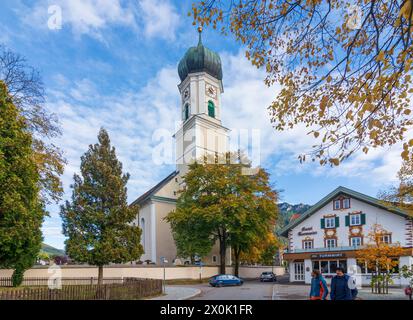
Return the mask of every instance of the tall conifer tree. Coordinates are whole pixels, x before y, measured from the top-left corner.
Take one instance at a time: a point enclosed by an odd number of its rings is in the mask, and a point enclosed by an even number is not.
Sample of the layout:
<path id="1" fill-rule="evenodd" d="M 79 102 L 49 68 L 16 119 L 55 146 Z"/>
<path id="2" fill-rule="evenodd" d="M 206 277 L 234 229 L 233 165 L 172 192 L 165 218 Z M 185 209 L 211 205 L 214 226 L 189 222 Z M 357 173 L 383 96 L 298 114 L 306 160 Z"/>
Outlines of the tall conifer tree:
<path id="1" fill-rule="evenodd" d="M 122 174 L 122 165 L 116 157 L 115 148 L 111 146 L 109 136 L 105 129 L 101 129 L 98 136 L 98 144 L 90 145 L 88 150 L 81 158 L 81 176 L 75 174 L 71 200 L 66 202 L 61 208 L 61 216 L 63 220 L 63 234 L 69 238 L 65 241 L 67 254 L 78 262 L 85 262 L 99 267 L 99 285 L 103 282 L 103 266 L 109 263 L 123 263 L 139 259 L 143 252 L 140 242 L 141 232 L 140 228 L 132 223 L 136 216 L 137 210 L 127 205 L 127 190 L 126 186 L 130 174 Z"/>
<path id="2" fill-rule="evenodd" d="M 27 128 L 26 122 L 12 102 L 4 83 L 0 81 L 0 267 L 15 269 L 12 277 L 14 286 L 20 285 L 23 279 L 24 271 L 33 265 L 40 250 L 42 239 L 41 226 L 45 215 L 44 206 L 40 199 L 39 176 L 32 149 L 32 137 Z"/>

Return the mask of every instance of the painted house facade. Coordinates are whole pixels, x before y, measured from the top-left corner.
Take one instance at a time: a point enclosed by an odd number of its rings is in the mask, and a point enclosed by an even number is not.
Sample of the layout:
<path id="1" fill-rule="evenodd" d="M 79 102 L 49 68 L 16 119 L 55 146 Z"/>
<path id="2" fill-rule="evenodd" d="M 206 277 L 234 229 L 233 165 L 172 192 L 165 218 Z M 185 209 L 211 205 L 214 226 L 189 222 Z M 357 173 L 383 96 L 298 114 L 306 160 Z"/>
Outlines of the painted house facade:
<path id="1" fill-rule="evenodd" d="M 280 231 L 280 235 L 288 238 L 288 247 L 284 254 L 284 260 L 289 261 L 290 281 L 303 281 L 307 283 L 311 283 L 311 271 L 318 268 L 327 279 L 331 278 L 335 273 L 335 268 L 341 266 L 348 270 L 357 270 L 363 284 L 370 284 L 371 274 L 364 264 L 356 262 L 356 251 L 369 242 L 368 234 L 377 223 L 385 229 L 381 241 L 392 244 L 400 244 L 404 249 L 404 254 L 399 260 L 399 269 L 404 265 L 413 265 L 413 225 L 412 218 L 406 213 L 395 208 L 390 208 L 377 199 L 343 187 L 339 187 L 321 200 L 303 214 Z M 394 284 L 407 284 L 406 280 L 394 274 Z"/>

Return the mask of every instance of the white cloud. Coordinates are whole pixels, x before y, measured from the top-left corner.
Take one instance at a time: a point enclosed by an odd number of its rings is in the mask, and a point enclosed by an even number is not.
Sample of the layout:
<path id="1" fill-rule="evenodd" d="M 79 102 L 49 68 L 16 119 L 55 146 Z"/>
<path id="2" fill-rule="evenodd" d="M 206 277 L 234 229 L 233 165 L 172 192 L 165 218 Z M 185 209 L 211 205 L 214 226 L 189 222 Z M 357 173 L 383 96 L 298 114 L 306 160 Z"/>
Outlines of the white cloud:
<path id="1" fill-rule="evenodd" d="M 68 85 L 57 92 L 50 91 L 48 108 L 58 114 L 62 128 L 63 134 L 55 143 L 62 147 L 68 160 L 63 179 L 66 193 L 70 194 L 69 186 L 72 181 L 73 174 L 79 171 L 81 155 L 87 151 L 88 145 L 96 142 L 99 129 L 104 126 L 109 133 L 118 155 L 124 166 L 124 170 L 131 174 L 131 179 L 128 185 L 130 200 L 142 193 L 170 172 L 162 170 L 173 170 L 174 166 L 156 166 L 152 160 L 152 148 L 158 143 L 152 140 L 152 135 L 156 129 L 163 128 L 173 134 L 175 121 L 179 119 L 179 97 L 176 87 L 179 79 L 175 68 L 164 68 L 144 87 L 136 92 L 113 93 L 106 95 L 100 95 L 94 85 L 87 79 L 73 82 L 63 79 L 59 75 L 59 82 Z"/>
<path id="2" fill-rule="evenodd" d="M 97 39 L 103 42 L 107 42 L 107 36 L 105 33 L 111 26 L 124 26 L 132 28 L 138 34 L 143 34 L 145 38 L 158 38 L 168 40 L 174 40 L 177 34 L 175 34 L 180 22 L 180 17 L 175 7 L 170 1 L 154 0 L 44 0 L 37 4 L 33 8 L 20 4 L 18 13 L 26 24 L 33 27 L 47 30 L 49 20 L 54 14 L 48 12 L 49 6 L 56 6 L 61 9 L 62 19 L 62 27 L 70 26 L 75 37 L 79 37 L 83 35 L 88 35 Z"/>
<path id="3" fill-rule="evenodd" d="M 49 0 L 38 3 L 34 8 L 20 7 L 19 10 L 24 13 L 19 13 L 25 23 L 33 27 L 48 29 L 48 21 L 54 13 L 48 13 L 49 6 L 57 6 L 61 9 L 62 21 L 63 27 L 70 26 L 75 36 L 78 37 L 86 34 L 101 40 L 104 40 L 103 30 L 112 25 L 121 25 L 136 28 L 135 14 L 132 5 L 124 5 L 124 1 L 118 0 Z"/>
<path id="4" fill-rule="evenodd" d="M 142 16 L 144 27 L 144 33 L 147 38 L 151 38 L 155 37 L 164 39 L 169 40 L 174 40 L 177 27 L 179 26 L 180 18 L 175 8 L 169 1 L 153 0 L 140 0 L 139 4 L 142 11 Z"/>

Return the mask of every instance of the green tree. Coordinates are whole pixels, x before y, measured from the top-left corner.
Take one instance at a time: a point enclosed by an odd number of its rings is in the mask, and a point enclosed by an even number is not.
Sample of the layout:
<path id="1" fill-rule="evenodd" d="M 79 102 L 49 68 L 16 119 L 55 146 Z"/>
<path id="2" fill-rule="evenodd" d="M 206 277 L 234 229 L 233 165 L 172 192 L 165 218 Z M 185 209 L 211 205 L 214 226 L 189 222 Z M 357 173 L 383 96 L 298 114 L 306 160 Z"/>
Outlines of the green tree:
<path id="1" fill-rule="evenodd" d="M 268 174 L 260 168 L 255 174 L 245 174 L 250 167 L 245 161 L 238 161 L 238 154 L 226 154 L 215 159 L 205 158 L 202 163 L 196 162 L 190 165 L 188 173 L 183 177 L 185 185 L 178 200 L 177 209 L 168 215 L 167 220 L 171 225 L 175 238 L 190 233 L 192 238 L 202 237 L 207 240 L 201 245 L 202 249 L 209 252 L 213 244 L 218 240 L 220 251 L 220 272 L 225 273 L 226 252 L 229 245 L 235 249 L 236 267 L 238 266 L 240 252 L 248 248 L 260 234 L 266 234 L 265 230 L 270 225 L 274 223 L 277 212 L 276 205 L 276 194 L 268 184 Z M 176 228 L 176 223 L 186 221 L 182 228 Z"/>
<path id="2" fill-rule="evenodd" d="M 191 214 L 190 208 L 185 207 L 187 201 L 180 199 L 177 203 L 177 209 L 173 217 L 170 221 L 173 236 L 177 249 L 177 257 L 189 257 L 192 263 L 194 263 L 196 257 L 202 258 L 209 254 L 214 243 L 214 238 L 212 237 L 207 225 L 203 224 L 203 220 L 198 220 L 197 214 Z"/>
<path id="3" fill-rule="evenodd" d="M 22 283 L 24 271 L 34 264 L 41 247 L 42 239 L 41 226 L 46 214 L 43 203 L 40 199 L 39 175 L 32 148 L 32 136 L 28 130 L 26 122 L 12 102 L 4 83 L 0 81 L 0 266 L 14 269 L 13 277 L 13 285 L 18 286 Z"/>
<path id="4" fill-rule="evenodd" d="M 138 209 L 127 205 L 127 190 L 126 185 L 129 179 L 129 174 L 122 174 L 122 165 L 116 157 L 115 149 L 111 145 L 108 133 L 102 128 L 98 136 L 98 144 L 90 145 L 88 150 L 81 158 L 81 176 L 75 174 L 73 183 L 71 201 L 67 201 L 61 208 L 61 215 L 63 222 L 63 234 L 69 238 L 65 241 L 67 255 L 79 262 L 85 262 L 99 267 L 99 284 L 102 284 L 103 274 L 103 265 L 110 263 L 123 263 L 139 259 L 144 251 L 140 243 L 141 229 L 133 224 Z"/>

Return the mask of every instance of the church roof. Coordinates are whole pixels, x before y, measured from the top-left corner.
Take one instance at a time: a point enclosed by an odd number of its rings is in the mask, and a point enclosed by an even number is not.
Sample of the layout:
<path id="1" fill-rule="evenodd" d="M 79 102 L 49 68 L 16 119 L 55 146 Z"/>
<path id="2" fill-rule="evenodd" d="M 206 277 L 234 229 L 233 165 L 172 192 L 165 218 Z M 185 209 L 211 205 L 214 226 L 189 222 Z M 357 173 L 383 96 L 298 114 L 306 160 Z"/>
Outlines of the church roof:
<path id="1" fill-rule="evenodd" d="M 222 80 L 223 76 L 220 56 L 215 52 L 205 47 L 202 42 L 201 35 L 202 30 L 203 29 L 199 28 L 199 42 L 197 46 L 189 48 L 184 56 L 181 60 L 178 66 L 178 71 L 181 81 L 184 81 L 188 74 L 196 72 L 206 72 L 219 80 Z"/>
<path id="2" fill-rule="evenodd" d="M 410 217 L 407 213 L 401 210 L 394 206 L 387 204 L 383 201 L 350 189 L 340 186 L 333 191 L 311 207 L 298 218 L 292 221 L 278 232 L 279 235 L 286 237 L 288 236 L 288 231 L 300 224 L 303 221 L 315 213 L 336 197 L 343 194 L 371 205 L 388 211 L 403 217 Z"/>
<path id="3" fill-rule="evenodd" d="M 174 178 L 178 175 L 179 171 L 174 171 L 164 179 L 157 184 L 149 190 L 136 199 L 131 205 L 140 205 L 147 201 L 149 199 L 154 195 L 163 187 Z"/>

